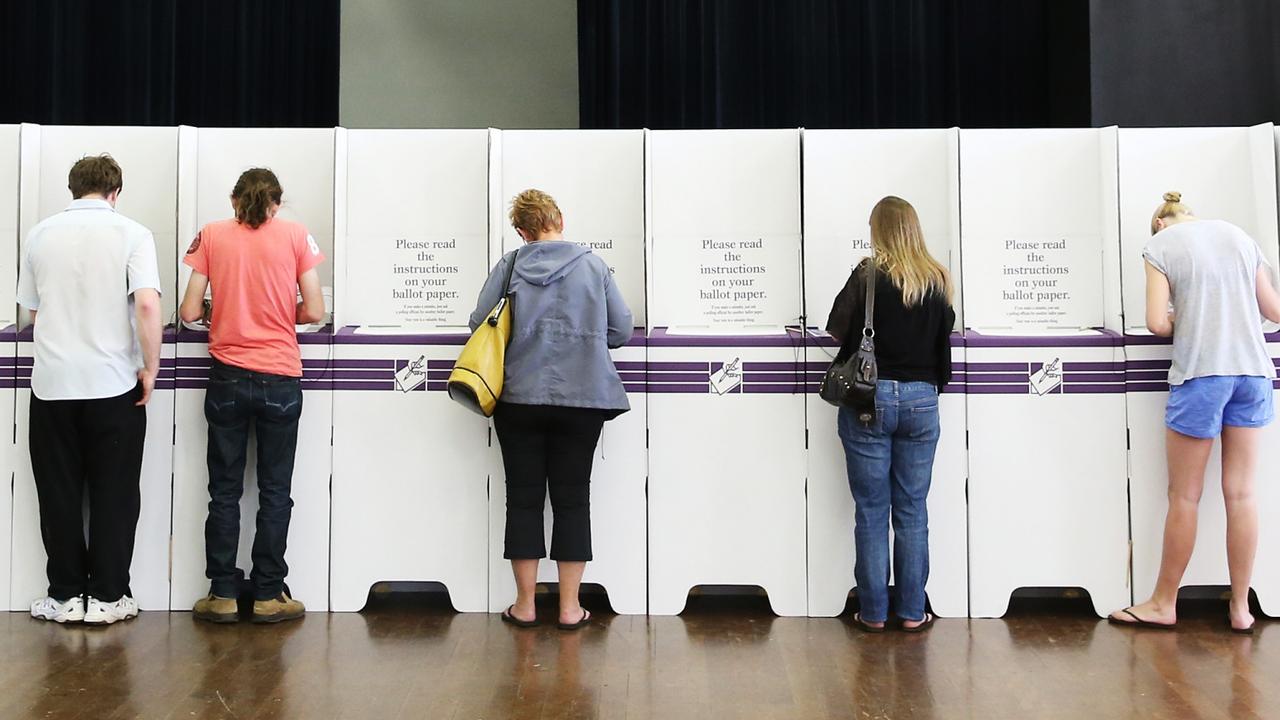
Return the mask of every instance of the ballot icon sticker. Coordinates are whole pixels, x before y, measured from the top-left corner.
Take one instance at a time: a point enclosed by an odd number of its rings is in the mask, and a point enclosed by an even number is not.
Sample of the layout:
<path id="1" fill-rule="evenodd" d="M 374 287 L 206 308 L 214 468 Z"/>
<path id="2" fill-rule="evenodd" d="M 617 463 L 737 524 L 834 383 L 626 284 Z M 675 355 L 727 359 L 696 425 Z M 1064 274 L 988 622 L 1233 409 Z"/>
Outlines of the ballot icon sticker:
<path id="1" fill-rule="evenodd" d="M 732 361 L 725 363 L 717 370 L 711 372 L 709 379 L 712 391 L 719 395 L 723 395 L 737 389 L 742 383 L 741 359 L 735 357 Z"/>
<path id="2" fill-rule="evenodd" d="M 427 379 L 427 363 L 424 355 L 420 355 L 417 359 L 409 361 L 401 361 L 396 364 L 400 366 L 395 373 L 395 385 L 397 390 L 407 393 L 420 388 L 424 386 Z"/>
<path id="3" fill-rule="evenodd" d="M 1051 362 L 1045 363 L 1037 370 L 1030 373 L 1029 378 L 1030 389 L 1035 395 L 1042 396 L 1051 393 L 1061 387 L 1063 380 L 1060 358 L 1055 358 Z"/>

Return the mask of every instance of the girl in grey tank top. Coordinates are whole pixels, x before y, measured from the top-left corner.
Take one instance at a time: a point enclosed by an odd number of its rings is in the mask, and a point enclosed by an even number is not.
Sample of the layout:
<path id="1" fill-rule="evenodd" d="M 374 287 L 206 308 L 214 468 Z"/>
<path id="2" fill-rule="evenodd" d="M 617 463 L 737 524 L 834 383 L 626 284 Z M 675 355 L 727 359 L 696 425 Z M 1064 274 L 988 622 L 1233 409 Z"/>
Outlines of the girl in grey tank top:
<path id="1" fill-rule="evenodd" d="M 1274 418 L 1272 384 L 1276 374 L 1261 328 L 1263 318 L 1280 323 L 1280 296 L 1271 283 L 1271 272 L 1257 243 L 1238 227 L 1224 221 L 1198 220 L 1181 200 L 1181 193 L 1167 193 L 1152 218 L 1152 239 L 1144 251 L 1147 291 L 1146 324 L 1155 335 L 1173 338 L 1169 401 L 1166 413 L 1166 441 L 1169 493 L 1161 567 L 1154 592 L 1148 601 L 1112 614 L 1109 619 L 1114 624 L 1170 629 L 1176 626 L 1176 596 L 1194 547 L 1198 509 L 1207 462 L 1216 436 L 1222 437 L 1222 484 L 1226 502 L 1228 563 L 1232 590 L 1228 620 L 1233 633 L 1252 633 L 1254 620 L 1247 604 L 1258 533 L 1253 487 L 1259 444 L 1265 427 Z"/>

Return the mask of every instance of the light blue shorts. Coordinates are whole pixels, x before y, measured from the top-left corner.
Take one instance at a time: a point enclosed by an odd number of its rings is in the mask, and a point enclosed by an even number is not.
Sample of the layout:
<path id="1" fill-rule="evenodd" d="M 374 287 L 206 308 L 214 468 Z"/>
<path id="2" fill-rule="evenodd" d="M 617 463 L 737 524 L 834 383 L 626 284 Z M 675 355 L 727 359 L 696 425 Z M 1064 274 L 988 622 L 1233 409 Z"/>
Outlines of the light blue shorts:
<path id="1" fill-rule="evenodd" d="M 1272 379 L 1253 376 L 1207 376 L 1190 379 L 1171 388 L 1166 411 L 1165 422 L 1170 429 L 1187 436 L 1205 439 L 1217 437 L 1225 426 L 1251 428 L 1265 427 L 1274 419 Z"/>

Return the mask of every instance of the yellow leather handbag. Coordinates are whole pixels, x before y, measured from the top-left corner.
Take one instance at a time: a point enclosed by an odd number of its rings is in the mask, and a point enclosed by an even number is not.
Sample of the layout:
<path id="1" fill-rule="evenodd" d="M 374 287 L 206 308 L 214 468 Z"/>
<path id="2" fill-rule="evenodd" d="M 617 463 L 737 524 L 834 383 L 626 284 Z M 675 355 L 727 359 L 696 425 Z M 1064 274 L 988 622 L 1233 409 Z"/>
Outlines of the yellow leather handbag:
<path id="1" fill-rule="evenodd" d="M 509 342 L 512 328 L 512 304 L 510 294 L 510 284 L 518 253 L 513 256 L 507 272 L 503 295 L 485 319 L 475 330 L 464 346 L 448 379 L 447 387 L 449 396 L 465 407 L 485 417 L 492 417 L 503 388 L 506 346 Z"/>

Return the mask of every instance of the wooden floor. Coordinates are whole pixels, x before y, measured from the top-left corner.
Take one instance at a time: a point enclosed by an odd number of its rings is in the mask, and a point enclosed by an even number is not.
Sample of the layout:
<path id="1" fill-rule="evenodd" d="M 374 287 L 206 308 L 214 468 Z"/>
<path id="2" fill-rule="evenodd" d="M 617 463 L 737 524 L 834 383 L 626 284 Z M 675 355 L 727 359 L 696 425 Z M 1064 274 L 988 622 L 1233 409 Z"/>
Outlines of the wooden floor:
<path id="1" fill-rule="evenodd" d="M 362 614 L 314 614 L 295 624 L 272 627 L 201 625 L 187 613 L 144 613 L 133 622 L 108 628 L 63 627 L 35 621 L 20 613 L 0 613 L 0 718 L 644 718 L 716 720 L 723 718 L 1231 718 L 1280 717 L 1280 624 L 1262 625 L 1254 638 L 1231 636 L 1224 628 L 1225 604 L 1211 603 L 1184 609 L 1183 628 L 1174 633 L 1128 631 L 1110 627 L 1079 605 L 1019 602 L 1005 620 L 942 620 L 926 635 L 864 635 L 843 619 L 774 618 L 761 599 L 694 598 L 684 616 L 665 618 L 611 616 L 603 610 L 594 626 L 575 634 L 548 627 L 519 631 L 488 615 L 458 615 L 421 596 L 384 601 Z"/>

